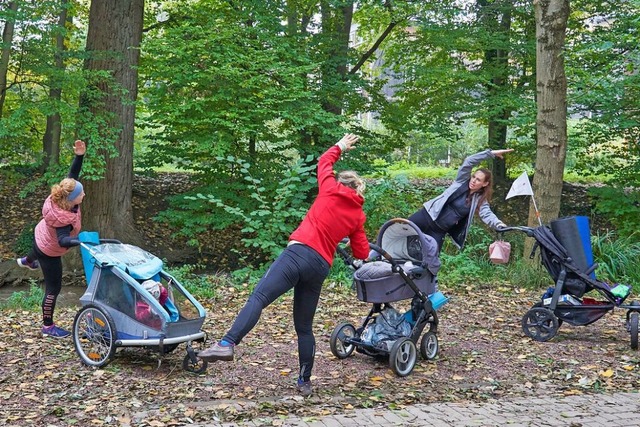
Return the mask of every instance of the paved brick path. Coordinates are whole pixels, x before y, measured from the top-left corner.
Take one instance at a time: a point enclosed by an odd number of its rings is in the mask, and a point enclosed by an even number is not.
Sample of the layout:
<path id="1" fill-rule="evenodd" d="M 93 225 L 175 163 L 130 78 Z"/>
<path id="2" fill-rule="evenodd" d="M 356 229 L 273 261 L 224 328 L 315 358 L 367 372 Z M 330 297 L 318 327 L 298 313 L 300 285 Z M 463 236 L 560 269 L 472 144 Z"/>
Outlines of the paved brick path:
<path id="1" fill-rule="evenodd" d="M 346 415 L 337 415 L 318 418 L 291 417 L 284 419 L 262 419 L 241 423 L 201 424 L 200 427 L 269 426 L 314 427 L 338 427 L 361 426 L 373 427 L 402 426 L 464 427 L 471 426 L 556 426 L 579 427 L 607 427 L 640 426 L 640 393 L 618 393 L 610 394 L 570 396 L 562 398 L 524 398 L 486 403 L 451 403 L 417 404 L 398 411 L 371 409 L 357 410 Z"/>

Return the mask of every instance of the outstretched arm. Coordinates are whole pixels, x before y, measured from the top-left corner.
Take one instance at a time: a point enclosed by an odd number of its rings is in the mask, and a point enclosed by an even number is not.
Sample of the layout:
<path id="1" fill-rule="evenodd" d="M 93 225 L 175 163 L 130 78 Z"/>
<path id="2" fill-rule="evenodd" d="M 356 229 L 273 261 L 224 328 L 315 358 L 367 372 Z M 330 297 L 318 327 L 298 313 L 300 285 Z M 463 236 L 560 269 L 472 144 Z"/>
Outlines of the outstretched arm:
<path id="1" fill-rule="evenodd" d="M 465 181 L 470 179 L 473 168 L 478 165 L 483 161 L 487 159 L 496 157 L 503 158 L 503 155 L 514 150 L 512 149 L 490 150 L 488 149 L 469 156 L 463 161 L 463 163 L 459 169 L 457 174 L 456 181 Z"/>
<path id="2" fill-rule="evenodd" d="M 322 188 L 324 182 L 328 179 L 335 181 L 334 175 L 333 166 L 338 159 L 343 151 L 352 149 L 356 142 L 358 141 L 359 137 L 353 134 L 345 134 L 342 139 L 329 149 L 319 158 L 318 162 L 317 175 L 318 185 Z"/>
<path id="3" fill-rule="evenodd" d="M 498 157 L 502 159 L 504 154 L 514 151 L 514 149 L 501 149 L 499 150 L 492 150 L 491 153 L 496 157 Z"/>
<path id="4" fill-rule="evenodd" d="M 68 176 L 69 178 L 78 179 L 82 167 L 83 157 L 86 152 L 86 144 L 81 140 L 76 140 L 74 144 L 74 152 L 75 156 L 72 162 Z"/>

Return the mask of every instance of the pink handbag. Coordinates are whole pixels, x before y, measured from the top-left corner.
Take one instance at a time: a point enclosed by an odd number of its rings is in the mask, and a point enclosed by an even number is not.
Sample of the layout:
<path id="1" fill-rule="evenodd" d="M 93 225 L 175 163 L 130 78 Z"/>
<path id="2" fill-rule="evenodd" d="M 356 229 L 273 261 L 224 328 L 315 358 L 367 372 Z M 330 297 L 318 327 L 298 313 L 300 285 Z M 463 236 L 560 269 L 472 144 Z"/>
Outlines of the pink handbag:
<path id="1" fill-rule="evenodd" d="M 504 264 L 508 263 L 510 255 L 511 247 L 511 243 L 501 240 L 497 240 L 490 244 L 489 249 L 489 255 L 490 261 L 494 264 Z"/>

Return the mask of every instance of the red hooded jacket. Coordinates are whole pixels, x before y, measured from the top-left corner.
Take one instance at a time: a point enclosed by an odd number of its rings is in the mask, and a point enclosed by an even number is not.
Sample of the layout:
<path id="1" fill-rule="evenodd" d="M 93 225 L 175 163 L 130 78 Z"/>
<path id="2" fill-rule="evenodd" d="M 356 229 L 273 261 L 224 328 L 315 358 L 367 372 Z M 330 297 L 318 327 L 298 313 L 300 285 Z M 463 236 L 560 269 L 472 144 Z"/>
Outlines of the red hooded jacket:
<path id="1" fill-rule="evenodd" d="M 341 149 L 334 145 L 319 158 L 317 172 L 319 191 L 318 195 L 302 222 L 288 239 L 302 243 L 314 249 L 331 265 L 337 245 L 345 237 L 349 237 L 351 249 L 354 257 L 361 259 L 367 258 L 369 251 L 369 244 L 364 229 L 366 217 L 363 211 L 364 198 L 358 194 L 355 190 L 336 181 L 333 166 L 341 154 Z"/>

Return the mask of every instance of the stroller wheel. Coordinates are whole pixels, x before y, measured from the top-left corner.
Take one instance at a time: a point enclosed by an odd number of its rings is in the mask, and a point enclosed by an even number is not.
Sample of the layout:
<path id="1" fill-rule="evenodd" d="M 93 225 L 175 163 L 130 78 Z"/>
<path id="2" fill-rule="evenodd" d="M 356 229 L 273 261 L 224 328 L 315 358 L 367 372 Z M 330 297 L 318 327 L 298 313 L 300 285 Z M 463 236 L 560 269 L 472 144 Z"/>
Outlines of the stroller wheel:
<path id="1" fill-rule="evenodd" d="M 183 360 L 183 369 L 188 372 L 195 374 L 201 374 L 206 372 L 208 366 L 208 362 L 199 358 L 194 354 L 192 355 L 188 353 L 185 356 Z"/>
<path id="2" fill-rule="evenodd" d="M 392 370 L 399 376 L 403 377 L 409 375 L 414 368 L 417 360 L 417 351 L 415 343 L 409 338 L 404 337 L 395 341 L 391 349 L 389 357 L 389 363 Z"/>
<path id="3" fill-rule="evenodd" d="M 330 337 L 330 347 L 333 355 L 339 359 L 343 359 L 351 355 L 355 348 L 354 344 L 344 342 L 355 337 L 356 333 L 355 327 L 349 323 L 344 322 L 337 325 Z"/>
<path id="4" fill-rule="evenodd" d="M 522 328 L 525 335 L 537 341 L 542 342 L 548 341 L 556 335 L 559 327 L 559 323 L 557 318 L 551 310 L 541 307 L 533 307 L 522 317 Z"/>
<path id="5" fill-rule="evenodd" d="M 113 320 L 109 314 L 98 306 L 92 304 L 88 304 L 79 310 L 74 318 L 73 327 L 73 337 L 75 350 L 84 364 L 94 367 L 102 367 L 108 364 L 115 353 L 116 349 L 115 341 L 116 333 Z"/>
<path id="6" fill-rule="evenodd" d="M 630 313 L 629 317 L 629 321 L 630 343 L 631 349 L 636 350 L 638 349 L 638 337 L 639 317 L 639 313 L 634 311 Z"/>
<path id="7" fill-rule="evenodd" d="M 539 302 L 538 302 L 532 306 L 533 308 L 538 307 L 544 307 L 543 303 L 541 301 Z M 563 322 L 563 320 L 559 318 L 557 318 L 558 322 L 558 328 L 562 326 Z"/>
<path id="8" fill-rule="evenodd" d="M 425 333 L 422 337 L 420 347 L 421 356 L 426 360 L 430 360 L 434 359 L 437 355 L 439 349 L 439 345 L 437 335 L 433 332 L 430 331 Z"/>

